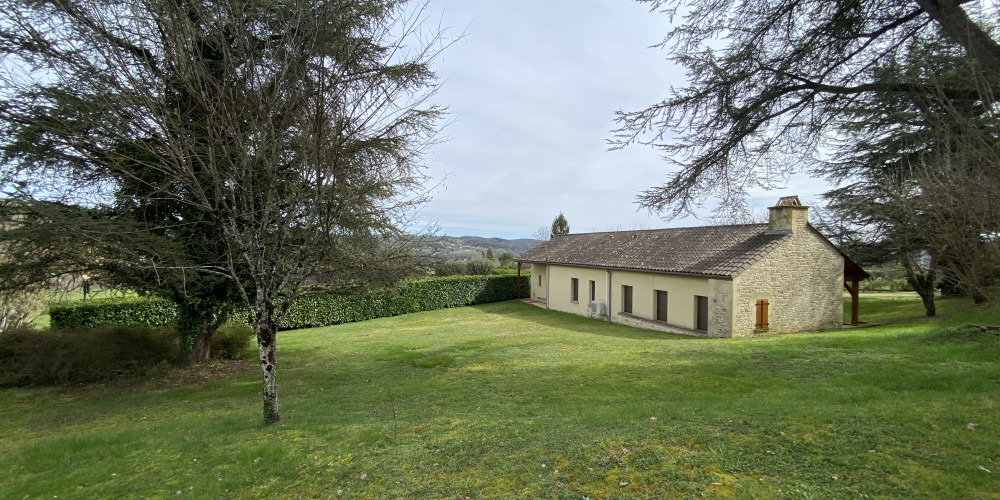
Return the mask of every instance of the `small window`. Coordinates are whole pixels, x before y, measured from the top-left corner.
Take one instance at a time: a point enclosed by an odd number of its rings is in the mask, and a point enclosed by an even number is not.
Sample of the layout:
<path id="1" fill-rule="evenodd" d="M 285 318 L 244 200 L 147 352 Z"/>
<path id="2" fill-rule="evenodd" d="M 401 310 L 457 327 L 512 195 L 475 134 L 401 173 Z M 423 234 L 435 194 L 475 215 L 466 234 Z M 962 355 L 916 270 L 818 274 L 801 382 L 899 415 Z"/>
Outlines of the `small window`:
<path id="1" fill-rule="evenodd" d="M 589 300 L 592 302 L 596 300 L 596 285 L 595 281 L 591 280 L 590 282 L 589 280 Z"/>
<path id="2" fill-rule="evenodd" d="M 539 287 L 542 286 L 542 277 L 541 273 L 538 277 L 538 285 Z"/>
<path id="3" fill-rule="evenodd" d="M 576 278 L 571 278 L 571 302 L 579 302 L 579 280 Z"/>
<path id="4" fill-rule="evenodd" d="M 666 322 L 668 317 L 667 313 L 668 299 L 668 291 L 657 290 L 655 291 L 656 313 L 656 320 Z"/>
<path id="5" fill-rule="evenodd" d="M 622 289 L 623 291 L 623 306 L 622 308 L 624 313 L 629 313 L 630 315 L 633 311 L 632 304 L 633 306 L 633 287 L 631 286 L 623 285 Z"/>
<path id="6" fill-rule="evenodd" d="M 704 296 L 695 296 L 696 300 L 696 330 L 707 331 L 708 329 L 708 297 Z"/>
<path id="7" fill-rule="evenodd" d="M 755 312 L 755 330 L 760 331 L 766 331 L 768 328 L 768 299 L 761 299 L 756 301 Z"/>

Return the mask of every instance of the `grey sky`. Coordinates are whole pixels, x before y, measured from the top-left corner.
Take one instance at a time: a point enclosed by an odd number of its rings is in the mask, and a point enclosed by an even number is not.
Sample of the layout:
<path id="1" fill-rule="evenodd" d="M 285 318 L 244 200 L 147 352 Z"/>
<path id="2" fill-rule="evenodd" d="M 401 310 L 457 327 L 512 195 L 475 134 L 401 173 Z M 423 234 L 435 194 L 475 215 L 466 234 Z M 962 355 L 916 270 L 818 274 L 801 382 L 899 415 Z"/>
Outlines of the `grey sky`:
<path id="1" fill-rule="evenodd" d="M 615 109 L 639 109 L 666 97 L 668 86 L 684 84 L 684 73 L 667 61 L 665 51 L 648 47 L 660 41 L 668 29 L 668 18 L 630 0 L 509 0 L 499 1 L 433 0 L 430 11 L 441 15 L 443 25 L 467 36 L 444 52 L 435 69 L 444 83 L 436 101 L 450 108 L 449 124 L 441 134 L 446 141 L 434 147 L 427 157 L 428 173 L 442 183 L 420 217 L 438 222 L 442 234 L 493 236 L 508 238 L 530 237 L 539 227 L 548 226 L 561 210 L 575 232 L 664 227 L 666 223 L 633 203 L 640 190 L 665 182 L 669 167 L 652 148 L 634 146 L 622 151 L 606 151 Z M 824 189 L 820 183 L 798 178 L 788 189 L 753 195 L 752 206 L 769 206 L 781 195 L 799 194 L 805 201 Z M 671 226 L 705 224 L 695 219 L 672 221 Z"/>

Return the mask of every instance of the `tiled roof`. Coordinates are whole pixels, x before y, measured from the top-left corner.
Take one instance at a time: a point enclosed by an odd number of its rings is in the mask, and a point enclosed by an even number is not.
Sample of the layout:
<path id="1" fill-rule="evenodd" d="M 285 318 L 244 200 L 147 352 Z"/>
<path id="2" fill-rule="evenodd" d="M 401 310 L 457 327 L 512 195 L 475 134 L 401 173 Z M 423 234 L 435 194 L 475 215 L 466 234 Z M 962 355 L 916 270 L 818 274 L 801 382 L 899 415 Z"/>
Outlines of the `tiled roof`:
<path id="1" fill-rule="evenodd" d="M 785 239 L 792 237 L 790 232 L 768 232 L 768 224 L 713 226 L 561 235 L 539 244 L 516 260 L 523 262 L 571 265 L 591 267 L 727 277 L 735 277 L 762 258 Z"/>

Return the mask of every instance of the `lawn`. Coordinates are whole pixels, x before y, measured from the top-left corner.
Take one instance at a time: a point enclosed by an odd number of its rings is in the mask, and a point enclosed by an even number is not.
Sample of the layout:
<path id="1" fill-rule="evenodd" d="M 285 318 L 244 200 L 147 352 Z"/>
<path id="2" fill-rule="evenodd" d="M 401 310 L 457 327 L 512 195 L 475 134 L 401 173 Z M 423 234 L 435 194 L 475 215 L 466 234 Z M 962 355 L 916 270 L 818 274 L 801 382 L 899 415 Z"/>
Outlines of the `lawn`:
<path id="1" fill-rule="evenodd" d="M 627 328 L 511 302 L 429 312 L 333 327 L 283 332 L 278 337 L 278 374 L 282 421 L 276 427 L 262 428 L 259 378 L 252 363 L 204 366 L 186 377 L 176 372 L 152 381 L 78 387 L 0 389 L 0 498 L 575 498 L 1000 498 L 1000 336 L 960 327 L 969 323 L 1000 323 L 1000 310 L 955 299 L 939 303 L 940 318 L 924 318 L 916 297 L 862 296 L 862 320 L 884 324 L 867 328 L 745 339 L 698 339 Z"/>

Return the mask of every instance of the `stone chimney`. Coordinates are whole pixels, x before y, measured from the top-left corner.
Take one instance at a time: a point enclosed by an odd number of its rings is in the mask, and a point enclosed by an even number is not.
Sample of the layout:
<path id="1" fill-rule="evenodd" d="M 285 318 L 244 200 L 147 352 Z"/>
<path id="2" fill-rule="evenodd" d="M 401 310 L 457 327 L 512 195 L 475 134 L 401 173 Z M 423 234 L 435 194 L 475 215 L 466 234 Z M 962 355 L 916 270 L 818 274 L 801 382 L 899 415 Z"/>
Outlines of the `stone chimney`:
<path id="1" fill-rule="evenodd" d="M 769 208 L 769 231 L 790 231 L 793 235 L 804 230 L 808 220 L 808 207 L 802 205 L 797 196 L 789 196 L 780 198 L 775 206 Z"/>

